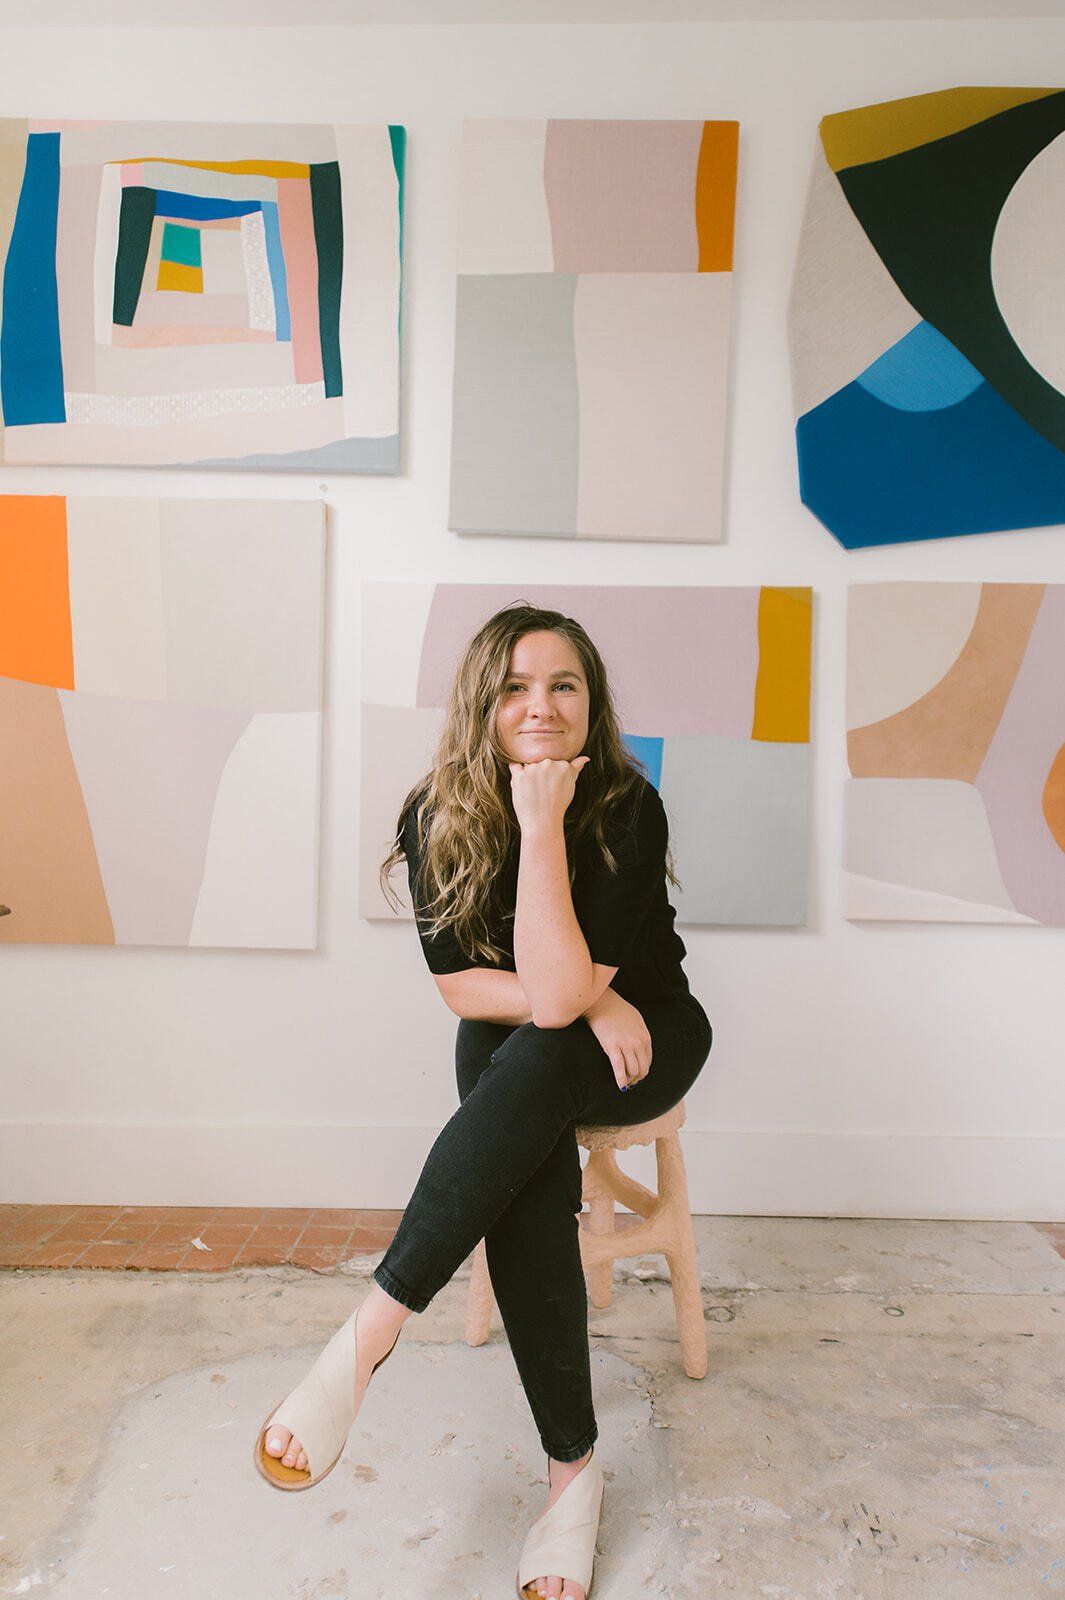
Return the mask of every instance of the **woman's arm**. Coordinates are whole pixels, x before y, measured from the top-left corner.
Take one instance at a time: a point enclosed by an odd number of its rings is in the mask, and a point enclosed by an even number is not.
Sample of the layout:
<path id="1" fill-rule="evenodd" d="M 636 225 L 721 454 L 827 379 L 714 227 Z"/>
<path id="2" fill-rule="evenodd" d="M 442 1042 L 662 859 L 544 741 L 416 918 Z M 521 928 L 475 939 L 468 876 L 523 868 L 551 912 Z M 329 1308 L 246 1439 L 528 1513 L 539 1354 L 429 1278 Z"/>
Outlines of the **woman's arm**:
<path id="1" fill-rule="evenodd" d="M 555 834 L 522 831 L 514 928 L 514 961 L 530 1004 L 533 1021 L 542 1028 L 564 1028 L 578 1018 L 601 997 L 618 968 L 594 964 L 573 908 L 565 846 L 560 819 Z"/>
<path id="2" fill-rule="evenodd" d="M 434 976 L 438 989 L 448 1007 L 459 1017 L 519 1026 L 532 1020 L 532 1012 L 517 974 L 496 968 L 474 967 L 460 972 Z"/>
<path id="3" fill-rule="evenodd" d="M 446 1004 L 456 1015 L 473 1020 L 482 1020 L 517 1026 L 533 1021 L 532 1009 L 517 974 L 496 968 L 478 967 L 455 973 L 435 976 L 437 987 Z M 602 981 L 602 992 L 586 1014 L 590 1024 L 599 1011 L 604 1008 L 611 993 L 607 988 L 617 969 L 613 967 L 596 967 L 596 986 Z"/>
<path id="4" fill-rule="evenodd" d="M 577 757 L 573 762 L 548 760 L 523 766 L 511 764 L 512 791 L 521 834 L 514 930 L 514 954 L 517 971 L 536 1026 L 552 1029 L 566 1027 L 587 1011 L 606 989 L 617 969 L 594 964 L 572 904 L 563 819 L 586 757 Z"/>

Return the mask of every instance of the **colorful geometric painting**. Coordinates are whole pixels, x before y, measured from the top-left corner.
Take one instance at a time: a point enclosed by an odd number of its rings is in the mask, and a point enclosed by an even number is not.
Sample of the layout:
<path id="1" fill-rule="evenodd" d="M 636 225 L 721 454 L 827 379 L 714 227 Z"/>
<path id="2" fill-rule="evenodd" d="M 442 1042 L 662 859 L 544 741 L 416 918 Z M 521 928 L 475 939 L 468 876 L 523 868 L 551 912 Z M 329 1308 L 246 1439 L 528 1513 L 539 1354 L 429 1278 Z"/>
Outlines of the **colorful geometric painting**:
<path id="1" fill-rule="evenodd" d="M 793 284 L 790 318 L 801 497 L 834 536 L 849 548 L 1065 522 L 1065 89 L 959 88 L 830 115 L 822 121 Z"/>
<path id="2" fill-rule="evenodd" d="M 664 800 L 681 890 L 669 890 L 681 923 L 802 925 L 806 918 L 810 675 L 812 592 L 809 588 L 635 587 L 372 584 L 364 588 L 360 914 L 371 919 L 393 916 L 378 884 L 378 869 L 392 842 L 399 808 L 408 791 L 431 767 L 459 657 L 475 632 L 494 612 L 519 599 L 573 616 L 585 627 L 606 663 L 625 740 Z"/>
<path id="3" fill-rule="evenodd" d="M 846 833 L 846 916 L 857 919 L 1065 924 L 1065 585 L 1006 583 L 892 582 L 857 585 L 850 589 L 847 712 L 849 768 Z"/>
<path id="4" fill-rule="evenodd" d="M 725 430 L 738 128 L 736 122 L 507 120 L 467 122 L 463 135 L 449 528 L 462 532 L 643 540 L 714 541 L 721 539 Z"/>
<path id="5" fill-rule="evenodd" d="M 398 467 L 401 222 L 405 137 L 402 127 L 165 123 L 87 123 L 0 119 L 0 461 L 11 463 L 110 463 L 347 472 L 393 472 Z"/>
<path id="6" fill-rule="evenodd" d="M 124 499 L 0 496 L 0 899 L 10 912 L 0 920 L 0 942 L 313 948 L 316 941 L 324 548 L 324 515 L 318 502 Z"/>

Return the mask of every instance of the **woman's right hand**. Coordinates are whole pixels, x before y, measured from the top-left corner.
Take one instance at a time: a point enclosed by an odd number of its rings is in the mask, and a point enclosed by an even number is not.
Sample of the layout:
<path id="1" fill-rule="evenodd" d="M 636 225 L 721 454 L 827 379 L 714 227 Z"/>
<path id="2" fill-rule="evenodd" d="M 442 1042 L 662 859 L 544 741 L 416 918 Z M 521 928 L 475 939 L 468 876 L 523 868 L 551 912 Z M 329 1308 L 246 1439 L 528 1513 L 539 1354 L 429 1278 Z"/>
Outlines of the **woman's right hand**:
<path id="1" fill-rule="evenodd" d="M 610 1061 L 619 1089 L 626 1089 L 648 1075 L 652 1058 L 651 1038 L 640 1011 L 608 986 L 601 997 L 584 1013 L 584 1018 Z"/>

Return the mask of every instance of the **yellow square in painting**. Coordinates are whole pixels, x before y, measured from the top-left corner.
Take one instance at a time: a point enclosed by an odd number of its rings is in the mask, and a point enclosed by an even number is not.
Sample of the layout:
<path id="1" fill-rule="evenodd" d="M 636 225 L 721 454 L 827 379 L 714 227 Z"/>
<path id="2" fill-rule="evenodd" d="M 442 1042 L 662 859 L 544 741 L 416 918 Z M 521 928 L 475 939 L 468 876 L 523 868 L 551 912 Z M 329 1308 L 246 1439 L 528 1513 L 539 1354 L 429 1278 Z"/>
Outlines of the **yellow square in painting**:
<path id="1" fill-rule="evenodd" d="M 160 262 L 157 284 L 157 289 L 197 293 L 203 294 L 203 273 L 201 268 L 164 260 Z"/>

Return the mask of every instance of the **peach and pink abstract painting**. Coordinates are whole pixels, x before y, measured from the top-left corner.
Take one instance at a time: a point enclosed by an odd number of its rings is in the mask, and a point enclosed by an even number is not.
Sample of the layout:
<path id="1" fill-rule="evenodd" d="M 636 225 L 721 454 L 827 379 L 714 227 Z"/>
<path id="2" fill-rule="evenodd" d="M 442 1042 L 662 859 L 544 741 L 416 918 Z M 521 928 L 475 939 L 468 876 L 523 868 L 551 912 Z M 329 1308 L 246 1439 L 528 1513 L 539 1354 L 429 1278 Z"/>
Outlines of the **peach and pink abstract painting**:
<path id="1" fill-rule="evenodd" d="M 315 502 L 121 499 L 0 495 L 0 900 L 9 910 L 0 920 L 0 942 L 312 948 L 316 945 L 324 548 L 323 508 Z"/>
<path id="2" fill-rule="evenodd" d="M 851 586 L 849 601 L 847 717 L 850 780 L 847 785 L 845 911 L 851 919 L 1065 924 L 1065 584 L 942 582 L 871 583 Z"/>
<path id="3" fill-rule="evenodd" d="M 467 122 L 463 135 L 453 416 L 450 528 L 462 532 L 637 540 L 716 541 L 721 539 L 738 124 L 730 121 L 499 120 Z"/>

